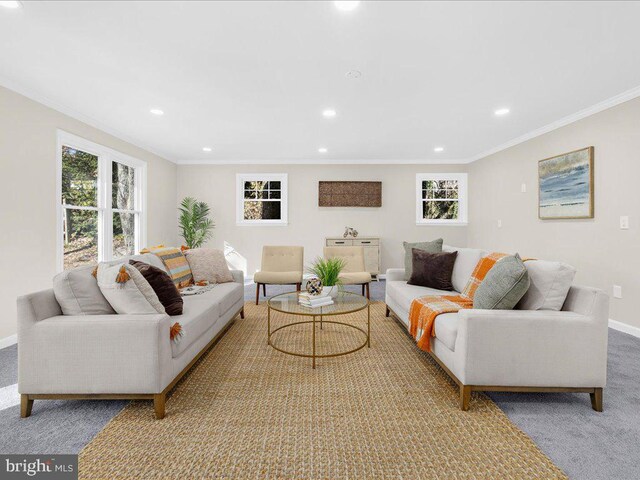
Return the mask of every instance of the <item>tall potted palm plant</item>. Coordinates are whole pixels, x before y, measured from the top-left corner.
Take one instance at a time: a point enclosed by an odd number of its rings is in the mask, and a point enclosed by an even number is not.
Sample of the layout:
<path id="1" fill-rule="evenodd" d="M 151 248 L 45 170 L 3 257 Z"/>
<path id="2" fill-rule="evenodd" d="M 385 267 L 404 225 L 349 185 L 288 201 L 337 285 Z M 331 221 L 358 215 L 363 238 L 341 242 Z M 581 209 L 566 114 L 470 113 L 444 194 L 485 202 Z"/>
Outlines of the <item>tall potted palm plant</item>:
<path id="1" fill-rule="evenodd" d="M 187 197 L 182 200 L 179 209 L 180 213 L 179 222 L 179 228 L 188 248 L 200 248 L 206 241 L 212 237 L 212 231 L 215 226 L 213 222 L 209 217 L 210 209 L 207 203 L 198 201 L 191 197 Z"/>

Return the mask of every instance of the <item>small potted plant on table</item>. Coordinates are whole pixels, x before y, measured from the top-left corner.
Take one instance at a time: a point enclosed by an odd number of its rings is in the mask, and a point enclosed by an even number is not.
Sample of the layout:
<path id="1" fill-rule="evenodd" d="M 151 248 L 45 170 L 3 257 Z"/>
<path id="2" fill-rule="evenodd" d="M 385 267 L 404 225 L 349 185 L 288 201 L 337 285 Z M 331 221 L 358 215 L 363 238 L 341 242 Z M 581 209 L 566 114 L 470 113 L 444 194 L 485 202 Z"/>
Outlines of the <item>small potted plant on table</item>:
<path id="1" fill-rule="evenodd" d="M 319 257 L 307 268 L 308 272 L 314 275 L 322 282 L 323 288 L 322 294 L 326 294 L 334 298 L 336 297 L 341 287 L 341 282 L 339 275 L 346 265 L 344 260 L 340 258 L 334 258 L 326 259 Z"/>

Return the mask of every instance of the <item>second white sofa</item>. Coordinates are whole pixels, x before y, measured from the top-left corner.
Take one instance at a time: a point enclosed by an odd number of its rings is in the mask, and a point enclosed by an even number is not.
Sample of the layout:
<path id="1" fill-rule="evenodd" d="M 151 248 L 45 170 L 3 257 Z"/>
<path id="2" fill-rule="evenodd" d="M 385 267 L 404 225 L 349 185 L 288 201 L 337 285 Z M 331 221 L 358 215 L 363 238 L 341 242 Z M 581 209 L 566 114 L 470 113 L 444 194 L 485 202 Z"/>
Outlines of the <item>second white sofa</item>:
<path id="1" fill-rule="evenodd" d="M 592 406 L 596 411 L 602 411 L 602 394 L 606 383 L 609 297 L 599 289 L 574 285 L 570 289 L 561 311 L 539 310 L 486 310 L 468 309 L 439 315 L 435 322 L 435 337 L 431 339 L 431 354 L 442 367 L 460 387 L 460 405 L 463 410 L 468 410 L 471 391 L 562 392 L 582 392 L 590 394 Z M 457 291 L 444 291 L 406 284 L 403 269 L 389 269 L 386 273 L 386 293 L 387 317 L 391 312 L 408 328 L 410 306 L 413 299 L 428 295 L 458 295 L 463 289 L 479 259 L 488 253 L 478 249 L 449 247 L 445 246 L 444 251 L 458 251 L 451 282 Z"/>

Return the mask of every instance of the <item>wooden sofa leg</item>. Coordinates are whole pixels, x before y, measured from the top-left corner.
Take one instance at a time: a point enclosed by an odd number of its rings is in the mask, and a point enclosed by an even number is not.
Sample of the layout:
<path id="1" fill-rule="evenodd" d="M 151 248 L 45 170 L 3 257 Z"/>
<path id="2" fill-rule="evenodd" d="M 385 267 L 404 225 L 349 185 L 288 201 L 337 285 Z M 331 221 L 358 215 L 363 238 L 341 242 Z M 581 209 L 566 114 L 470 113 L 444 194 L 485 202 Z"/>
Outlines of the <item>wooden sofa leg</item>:
<path id="1" fill-rule="evenodd" d="M 603 412 L 603 388 L 595 388 L 593 393 L 590 393 L 592 407 L 595 411 L 599 412 Z"/>
<path id="2" fill-rule="evenodd" d="M 26 418 L 30 416 L 31 414 L 33 404 L 34 400 L 28 398 L 30 397 L 26 394 L 21 394 L 21 418 Z"/>
<path id="3" fill-rule="evenodd" d="M 301 285 L 302 285 L 301 283 L 297 283 L 296 286 L 296 291 L 301 291 Z"/>
<path id="4" fill-rule="evenodd" d="M 465 385 L 460 385 L 460 406 L 461 410 L 465 411 L 469 410 L 470 399 L 471 395 L 471 386 Z"/>
<path id="5" fill-rule="evenodd" d="M 385 317 L 389 317 L 390 315 L 390 310 L 388 306 L 386 306 L 386 308 Z"/>
<path id="6" fill-rule="evenodd" d="M 240 318 L 243 319 L 245 318 L 245 314 L 244 309 L 243 307 L 240 312 Z"/>
<path id="7" fill-rule="evenodd" d="M 165 392 L 160 394 L 154 394 L 154 406 L 156 419 L 160 420 L 165 417 L 165 408 L 166 396 Z"/>
<path id="8" fill-rule="evenodd" d="M 261 283 L 256 283 L 256 305 L 260 304 L 259 303 L 260 284 Z"/>
<path id="9" fill-rule="evenodd" d="M 266 299 L 266 284 L 262 284 L 263 290 L 263 295 Z"/>
<path id="10" fill-rule="evenodd" d="M 370 283 L 366 283 L 366 296 L 369 301 L 370 299 Z"/>

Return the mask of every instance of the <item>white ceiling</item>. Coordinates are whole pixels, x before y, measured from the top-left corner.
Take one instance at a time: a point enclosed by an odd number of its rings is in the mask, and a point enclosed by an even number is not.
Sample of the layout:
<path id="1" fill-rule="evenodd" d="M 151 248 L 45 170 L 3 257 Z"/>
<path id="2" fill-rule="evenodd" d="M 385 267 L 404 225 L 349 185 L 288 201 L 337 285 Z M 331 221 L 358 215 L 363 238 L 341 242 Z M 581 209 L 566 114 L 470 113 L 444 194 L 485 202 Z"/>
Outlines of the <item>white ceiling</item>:
<path id="1" fill-rule="evenodd" d="M 357 10 L 347 13 L 338 11 L 331 2 L 24 2 L 21 10 L 0 9 L 0 83 L 64 111 L 177 162 L 292 162 L 316 161 L 419 162 L 466 161 L 640 85 L 640 2 L 362 2 Z M 327 106 L 337 109 L 337 117 L 329 121 L 320 114 Z M 494 117 L 493 110 L 505 106 L 512 110 L 508 116 Z M 160 118 L 149 113 L 151 107 L 161 108 L 166 114 Z M 360 79 L 346 78 L 346 71 L 361 70 Z M 318 147 L 328 147 L 328 154 L 318 154 Z M 445 146 L 443 153 L 433 153 L 436 146 Z M 202 152 L 204 146 L 214 147 L 211 153 Z"/>

